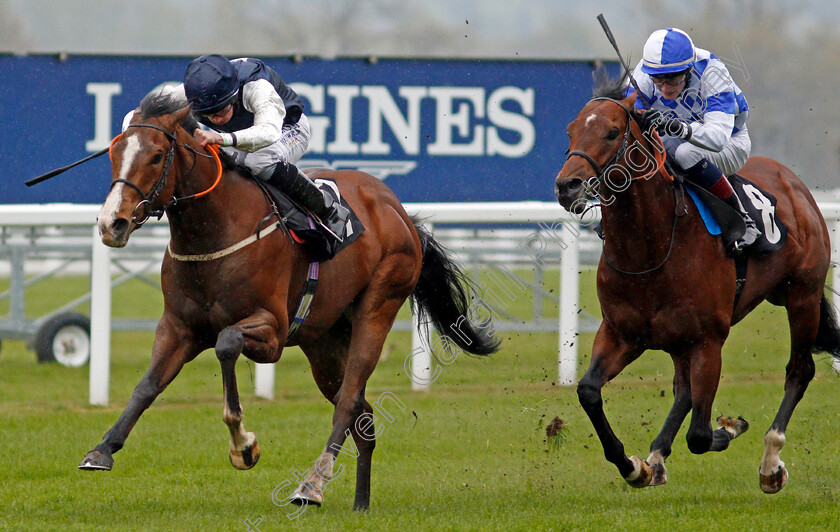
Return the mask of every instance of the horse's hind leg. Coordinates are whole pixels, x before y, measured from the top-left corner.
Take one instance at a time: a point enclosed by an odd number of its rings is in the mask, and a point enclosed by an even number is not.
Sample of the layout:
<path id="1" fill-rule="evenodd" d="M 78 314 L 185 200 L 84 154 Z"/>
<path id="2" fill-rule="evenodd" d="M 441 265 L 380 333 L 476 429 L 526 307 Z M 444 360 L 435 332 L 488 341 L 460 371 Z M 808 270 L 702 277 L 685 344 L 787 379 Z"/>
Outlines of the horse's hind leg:
<path id="1" fill-rule="evenodd" d="M 399 307 L 397 302 L 382 306 L 377 312 L 378 316 L 360 320 L 360 315 L 356 314 L 353 327 L 353 333 L 341 385 L 333 400 L 335 407 L 333 418 L 333 429 L 323 452 L 316 462 L 315 468 L 296 493 L 295 497 L 317 501 L 321 495 L 323 483 L 332 477 L 332 469 L 339 452 L 356 457 L 357 477 L 354 509 L 368 509 L 370 496 L 370 477 L 372 454 L 375 447 L 376 427 L 372 407 L 364 398 L 365 385 L 379 358 L 385 338 Z M 350 448 L 345 443 L 349 435 L 353 435 L 354 447 Z"/>
<path id="2" fill-rule="evenodd" d="M 718 429 L 711 430 L 711 411 L 719 383 L 721 367 L 721 348 L 724 340 L 707 336 L 695 345 L 687 352 L 690 362 L 690 380 L 692 403 L 692 417 L 686 437 L 689 450 L 696 455 L 712 451 L 722 451 L 729 447 L 730 442 L 748 429 L 748 423 L 739 418 L 718 417 Z"/>
<path id="3" fill-rule="evenodd" d="M 653 475 L 650 485 L 664 485 L 667 481 L 667 472 L 665 466 L 665 461 L 671 454 L 673 442 L 680 427 L 691 408 L 691 392 L 689 368 L 689 359 L 681 354 L 672 356 L 675 372 L 673 384 L 674 401 L 671 409 L 660 432 L 651 444 L 649 456 L 646 461 L 652 467 Z"/>
<path id="4" fill-rule="evenodd" d="M 613 431 L 604 413 L 601 390 L 605 383 L 612 379 L 643 352 L 641 348 L 623 341 L 608 323 L 604 322 L 599 329 L 594 344 L 590 366 L 579 382 L 577 389 L 579 400 L 593 425 L 603 447 L 605 456 L 608 461 L 615 464 L 623 478 L 633 487 L 644 487 L 650 484 L 652 476 L 651 468 L 648 464 L 635 456 L 628 458 L 624 451 L 624 447 Z"/>
<path id="5" fill-rule="evenodd" d="M 365 386 L 379 359 L 384 342 L 400 308 L 410 293 L 416 279 L 413 275 L 414 267 L 401 261 L 391 261 L 388 266 L 377 271 L 367 289 L 359 299 L 353 311 L 352 332 L 341 384 L 333 400 L 335 407 L 332 430 L 326 446 L 310 476 L 297 490 L 294 497 L 310 500 L 308 494 L 319 497 L 324 482 L 332 477 L 332 468 L 339 452 L 349 453 L 357 457 L 357 479 L 354 509 L 365 509 L 369 508 L 371 459 L 375 444 L 376 428 L 371 407 L 364 398 Z M 358 448 L 346 449 L 343 445 L 350 434 Z"/>
<path id="6" fill-rule="evenodd" d="M 261 362 L 274 362 L 279 355 L 275 331 L 275 321 L 272 315 L 265 311 L 260 311 L 246 320 L 225 329 L 219 334 L 215 348 L 217 357 L 220 361 L 224 392 L 224 404 L 223 420 L 228 427 L 231 437 L 229 452 L 230 463 L 237 469 L 244 470 L 252 468 L 260 458 L 260 449 L 254 433 L 246 431 L 242 423 L 242 413 L 235 372 L 235 364 L 246 345 L 250 356 Z"/>
<path id="7" fill-rule="evenodd" d="M 309 361 L 314 379 L 324 397 L 335 405 L 343 380 L 352 330 L 351 324 L 345 317 L 341 317 L 329 330 L 314 341 L 306 342 L 301 346 Z M 323 501 L 323 493 L 327 483 L 341 476 L 344 470 L 342 465 L 334 474 L 333 469 L 334 456 L 327 452 L 328 448 L 317 458 L 315 466 L 309 472 L 305 479 L 290 496 L 290 501 L 296 504 L 320 506 Z"/>
<path id="8" fill-rule="evenodd" d="M 785 442 L 785 431 L 794 410 L 815 374 L 815 366 L 812 354 L 812 349 L 820 321 L 820 300 L 822 294 L 796 298 L 792 295 L 788 296 L 786 307 L 789 322 L 791 341 L 791 355 L 786 367 L 785 390 L 784 396 L 774 421 L 764 437 L 765 448 L 759 470 L 761 490 L 769 494 L 776 493 L 784 487 L 788 477 L 784 462 L 778 457 Z M 791 289 L 790 294 L 796 293 Z"/>
<path id="9" fill-rule="evenodd" d="M 356 419 L 349 430 L 345 430 L 344 436 L 352 435 L 352 441 L 349 445 L 346 439 L 340 444 L 330 443 L 316 461 L 315 467 L 311 470 L 305 481 L 299 486 L 292 496 L 292 502 L 299 504 L 312 504 L 319 507 L 323 501 L 323 492 L 327 483 L 340 476 L 344 469 L 343 466 L 334 474 L 333 465 L 337 457 L 337 453 L 342 453 L 354 457 L 356 461 L 356 484 L 353 510 L 366 510 L 369 506 L 372 457 L 376 443 L 377 425 L 372 406 L 367 400 L 363 400 L 362 411 Z M 336 455 L 330 452 L 330 450 L 336 451 Z M 361 393 L 364 397 L 364 388 Z M 334 425 L 336 420 L 334 415 Z"/>
<path id="10" fill-rule="evenodd" d="M 356 485 L 354 509 L 366 509 L 369 505 L 372 456 L 376 444 L 373 408 L 364 398 L 364 388 L 361 393 L 363 399 L 361 416 L 352 426 L 349 432 L 353 440 L 353 445 L 340 444 L 335 446 L 329 443 L 304 481 L 300 484 L 291 497 L 292 502 L 299 504 L 321 505 L 326 484 L 340 476 L 344 469 L 342 465 L 335 474 L 332 468 L 339 452 L 356 458 Z M 314 378 L 323 395 L 335 405 L 337 405 L 346 370 L 347 357 L 351 341 L 352 324 L 343 316 L 326 334 L 303 346 L 310 363 Z M 337 411 L 332 422 L 336 424 Z"/>

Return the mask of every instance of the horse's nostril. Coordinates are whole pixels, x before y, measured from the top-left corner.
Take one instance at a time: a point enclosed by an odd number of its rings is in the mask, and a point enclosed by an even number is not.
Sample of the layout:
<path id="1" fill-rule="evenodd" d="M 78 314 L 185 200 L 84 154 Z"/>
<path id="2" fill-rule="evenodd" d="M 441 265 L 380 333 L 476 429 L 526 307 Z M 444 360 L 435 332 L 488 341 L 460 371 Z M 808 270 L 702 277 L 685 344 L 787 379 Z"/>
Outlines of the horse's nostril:
<path id="1" fill-rule="evenodd" d="M 583 181 L 580 179 L 574 178 L 576 179 L 570 179 L 566 181 L 560 185 L 558 190 L 565 195 L 574 196 L 578 194 L 583 186 Z"/>
<path id="2" fill-rule="evenodd" d="M 123 218 L 119 218 L 112 221 L 111 227 L 113 234 L 121 234 L 127 230 L 128 224 L 128 220 Z"/>
<path id="3" fill-rule="evenodd" d="M 582 179 L 573 177 L 566 177 L 564 178 L 558 178 L 555 182 L 555 195 L 559 203 L 568 210 L 572 207 L 583 194 L 584 182 Z"/>

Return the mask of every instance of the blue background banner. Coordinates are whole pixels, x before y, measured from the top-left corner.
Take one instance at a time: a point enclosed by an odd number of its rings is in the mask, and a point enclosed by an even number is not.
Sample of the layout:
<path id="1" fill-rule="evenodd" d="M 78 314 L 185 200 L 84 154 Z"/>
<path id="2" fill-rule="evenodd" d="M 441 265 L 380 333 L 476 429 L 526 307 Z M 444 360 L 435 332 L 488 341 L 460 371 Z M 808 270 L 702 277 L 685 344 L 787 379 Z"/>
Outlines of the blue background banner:
<path id="1" fill-rule="evenodd" d="M 568 139 L 564 129 L 591 95 L 593 63 L 585 62 L 394 59 L 312 59 L 264 58 L 304 99 L 312 128 L 312 141 L 301 166 L 327 165 L 365 170 L 384 180 L 404 202 L 553 200 L 553 179 L 564 162 Z M 181 81 L 188 57 L 91 56 L 0 56 L 0 148 L 4 154 L 5 170 L 0 188 L 0 203 L 42 203 L 49 202 L 102 203 L 108 191 L 112 173 L 106 155 L 35 186 L 24 187 L 25 180 L 80 159 L 107 146 L 120 129 L 123 117 L 154 87 L 166 81 Z"/>

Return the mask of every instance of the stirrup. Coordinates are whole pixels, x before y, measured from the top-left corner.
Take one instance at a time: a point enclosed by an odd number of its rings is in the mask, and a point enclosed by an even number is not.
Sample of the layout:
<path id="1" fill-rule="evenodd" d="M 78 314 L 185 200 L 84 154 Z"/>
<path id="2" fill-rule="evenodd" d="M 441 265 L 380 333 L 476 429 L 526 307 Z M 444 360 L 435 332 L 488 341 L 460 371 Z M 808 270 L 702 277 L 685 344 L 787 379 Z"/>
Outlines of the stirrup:
<path id="1" fill-rule="evenodd" d="M 752 245 L 762 236 L 762 232 L 758 228 L 754 221 L 748 215 L 744 215 L 746 230 L 743 236 L 734 242 L 731 246 L 731 252 L 737 254 L 742 253 L 744 249 Z"/>
<path id="2" fill-rule="evenodd" d="M 743 242 L 745 247 L 751 245 L 757 241 L 762 235 L 762 231 L 758 228 L 754 220 L 753 220 L 748 214 L 744 216 L 745 226 L 746 224 L 746 230 L 743 236 L 738 240 Z"/>
<path id="3" fill-rule="evenodd" d="M 343 243 L 346 233 L 346 226 L 350 213 L 349 209 L 337 202 L 333 202 L 333 204 L 329 207 L 329 211 L 323 219 L 318 220 L 319 224 L 323 228 L 340 243 Z"/>

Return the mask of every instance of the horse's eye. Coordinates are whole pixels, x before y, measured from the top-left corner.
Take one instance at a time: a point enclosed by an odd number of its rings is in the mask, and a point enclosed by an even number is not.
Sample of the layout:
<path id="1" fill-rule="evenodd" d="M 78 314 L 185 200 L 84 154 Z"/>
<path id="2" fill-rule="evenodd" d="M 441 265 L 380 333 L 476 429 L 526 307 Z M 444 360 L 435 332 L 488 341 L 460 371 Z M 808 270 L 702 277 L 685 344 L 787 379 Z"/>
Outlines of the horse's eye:
<path id="1" fill-rule="evenodd" d="M 161 162 L 163 156 L 162 152 L 159 152 L 152 158 L 151 163 L 153 165 L 155 165 Z"/>
<path id="2" fill-rule="evenodd" d="M 611 141 L 617 139 L 619 135 L 619 130 L 615 128 L 612 128 L 608 133 L 606 137 L 606 139 Z"/>

